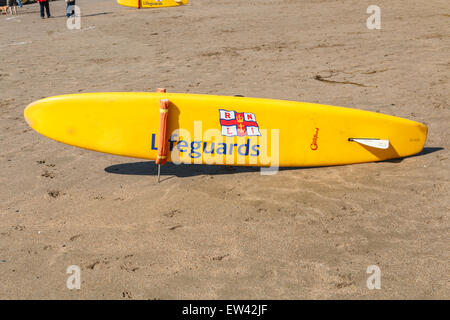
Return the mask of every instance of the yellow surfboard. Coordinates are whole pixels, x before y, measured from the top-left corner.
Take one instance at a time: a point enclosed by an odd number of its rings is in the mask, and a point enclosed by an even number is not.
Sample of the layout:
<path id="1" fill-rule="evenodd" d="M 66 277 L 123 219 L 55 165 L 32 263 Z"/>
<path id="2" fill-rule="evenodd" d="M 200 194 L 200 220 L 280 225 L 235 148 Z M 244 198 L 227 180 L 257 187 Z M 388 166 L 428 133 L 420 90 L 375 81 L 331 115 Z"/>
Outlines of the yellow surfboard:
<path id="1" fill-rule="evenodd" d="M 119 155 L 154 160 L 158 150 L 159 106 L 161 98 L 170 100 L 168 123 L 168 160 L 177 163 L 222 164 L 252 166 L 324 166 L 368 162 L 404 157 L 418 153 L 423 149 L 427 135 L 427 127 L 421 123 L 388 115 L 353 109 L 300 102 L 240 97 L 168 93 L 89 93 L 50 97 L 32 103 L 24 110 L 25 119 L 32 128 L 43 135 L 55 140 L 71 145 L 97 151 Z"/>
<path id="2" fill-rule="evenodd" d="M 176 6 L 185 5 L 189 3 L 189 0 L 117 0 L 117 3 L 124 6 L 139 8 L 154 8 L 169 7 Z"/>

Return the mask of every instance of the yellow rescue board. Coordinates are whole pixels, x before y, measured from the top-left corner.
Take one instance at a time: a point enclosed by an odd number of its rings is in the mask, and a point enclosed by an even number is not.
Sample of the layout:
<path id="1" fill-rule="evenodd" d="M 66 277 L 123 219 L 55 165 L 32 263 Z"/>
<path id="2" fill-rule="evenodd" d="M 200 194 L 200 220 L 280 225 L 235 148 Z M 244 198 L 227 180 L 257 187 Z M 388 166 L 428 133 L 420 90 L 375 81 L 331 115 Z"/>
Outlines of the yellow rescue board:
<path id="1" fill-rule="evenodd" d="M 388 115 L 353 109 L 300 102 L 240 97 L 168 93 L 86 93 L 51 97 L 34 102 L 25 109 L 25 119 L 32 128 L 43 135 L 64 143 L 92 150 L 119 155 L 153 160 L 157 157 L 159 121 L 159 104 L 161 99 L 169 99 L 168 141 L 169 149 L 168 160 L 177 163 L 193 163 L 262 166 L 316 166 L 337 165 L 376 161 L 409 156 L 421 151 L 426 141 L 427 127 L 421 123 Z"/>
<path id="2" fill-rule="evenodd" d="M 139 8 L 155 8 L 168 7 L 184 5 L 189 3 L 189 1 L 187 0 L 178 0 L 180 1 L 172 0 L 117 0 L 117 3 L 124 6 Z"/>

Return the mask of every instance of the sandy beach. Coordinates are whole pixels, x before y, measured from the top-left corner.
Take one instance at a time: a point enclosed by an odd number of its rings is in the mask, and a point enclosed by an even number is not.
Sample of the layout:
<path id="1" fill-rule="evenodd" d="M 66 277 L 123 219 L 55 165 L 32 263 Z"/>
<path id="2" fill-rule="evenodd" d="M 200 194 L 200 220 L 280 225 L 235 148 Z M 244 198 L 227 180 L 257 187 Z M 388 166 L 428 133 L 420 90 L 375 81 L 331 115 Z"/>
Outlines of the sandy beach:
<path id="1" fill-rule="evenodd" d="M 174 8 L 138 10 L 119 6 L 114 0 L 76 0 L 81 9 L 81 29 L 67 29 L 64 1 L 50 2 L 53 18 L 40 20 L 38 4 L 23 5 L 17 16 L 0 15 L 0 299 L 449 299 L 450 129 L 450 3 L 446 0 L 375 1 L 381 9 L 382 30 L 368 30 L 366 9 L 373 1 L 345 0 L 284 0 L 232 1 L 192 0 L 190 5 Z M 426 123 L 430 132 L 423 152 L 415 156 L 393 161 L 321 168 L 287 168 L 272 176 L 262 176 L 257 168 L 168 164 L 162 168 L 162 183 L 157 183 L 155 163 L 79 149 L 50 140 L 33 131 L 24 121 L 23 110 L 29 103 L 48 96 L 82 92 L 152 91 L 163 86 L 170 92 L 233 95 L 312 102 L 375 111 Z M 66 268 L 72 264 L 81 267 L 81 290 L 68 290 Z M 369 290 L 366 285 L 369 265 L 378 265 L 381 271 L 381 290 Z"/>

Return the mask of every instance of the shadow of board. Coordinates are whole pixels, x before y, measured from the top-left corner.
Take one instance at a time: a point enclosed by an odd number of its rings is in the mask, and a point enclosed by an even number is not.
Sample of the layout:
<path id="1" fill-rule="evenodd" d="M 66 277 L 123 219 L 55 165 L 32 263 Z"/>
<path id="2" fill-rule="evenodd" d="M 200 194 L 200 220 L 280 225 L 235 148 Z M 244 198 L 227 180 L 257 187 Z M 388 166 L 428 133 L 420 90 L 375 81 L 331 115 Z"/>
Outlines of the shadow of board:
<path id="1" fill-rule="evenodd" d="M 172 163 L 166 163 L 161 169 L 161 175 L 164 176 L 191 177 L 201 175 L 215 175 L 236 174 L 250 172 L 256 172 L 260 171 L 260 167 L 242 166 L 214 165 L 190 164 L 184 164 L 176 165 Z M 152 161 L 139 161 L 141 162 L 126 163 L 113 165 L 106 168 L 104 170 L 109 173 L 128 175 L 157 176 L 157 165 Z M 378 162 L 391 162 L 398 163 L 404 160 L 402 159 L 420 156 L 443 150 L 443 148 L 432 148 L 425 148 L 418 154 L 403 158 L 380 161 Z M 306 169 L 312 168 L 314 167 L 280 167 L 279 171 Z"/>
<path id="2" fill-rule="evenodd" d="M 439 151 L 443 150 L 445 148 L 439 147 L 424 147 L 422 151 L 416 154 L 409 156 L 401 158 L 378 161 L 379 162 L 384 162 L 399 163 L 403 161 L 404 159 L 408 158 L 412 158 L 420 156 L 422 156 Z"/>
<path id="3" fill-rule="evenodd" d="M 201 175 L 218 175 L 233 174 L 249 172 L 256 172 L 260 171 L 260 167 L 240 166 L 216 165 L 190 164 L 184 164 L 176 165 L 172 163 L 166 163 L 161 169 L 161 176 L 191 177 Z M 157 176 L 157 166 L 154 161 L 140 161 L 142 162 L 127 163 L 114 165 L 105 168 L 106 172 L 111 173 L 127 175 Z M 292 170 L 300 168 L 280 168 L 280 170 L 290 169 Z"/>

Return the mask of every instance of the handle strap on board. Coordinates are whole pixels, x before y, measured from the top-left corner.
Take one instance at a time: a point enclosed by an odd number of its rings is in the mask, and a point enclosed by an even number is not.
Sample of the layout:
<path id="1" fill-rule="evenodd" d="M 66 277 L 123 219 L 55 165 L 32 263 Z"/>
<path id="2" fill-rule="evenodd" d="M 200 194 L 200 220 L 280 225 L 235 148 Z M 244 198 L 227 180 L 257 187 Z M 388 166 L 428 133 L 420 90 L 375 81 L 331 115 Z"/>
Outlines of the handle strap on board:
<path id="1" fill-rule="evenodd" d="M 158 184 L 160 181 L 160 166 L 165 164 L 167 160 L 167 145 L 168 125 L 168 121 L 170 101 L 167 99 L 161 99 L 160 102 L 159 130 L 158 134 L 159 136 L 157 156 L 155 162 L 158 166 Z M 159 88 L 155 91 L 158 93 L 165 93 L 167 89 Z"/>

